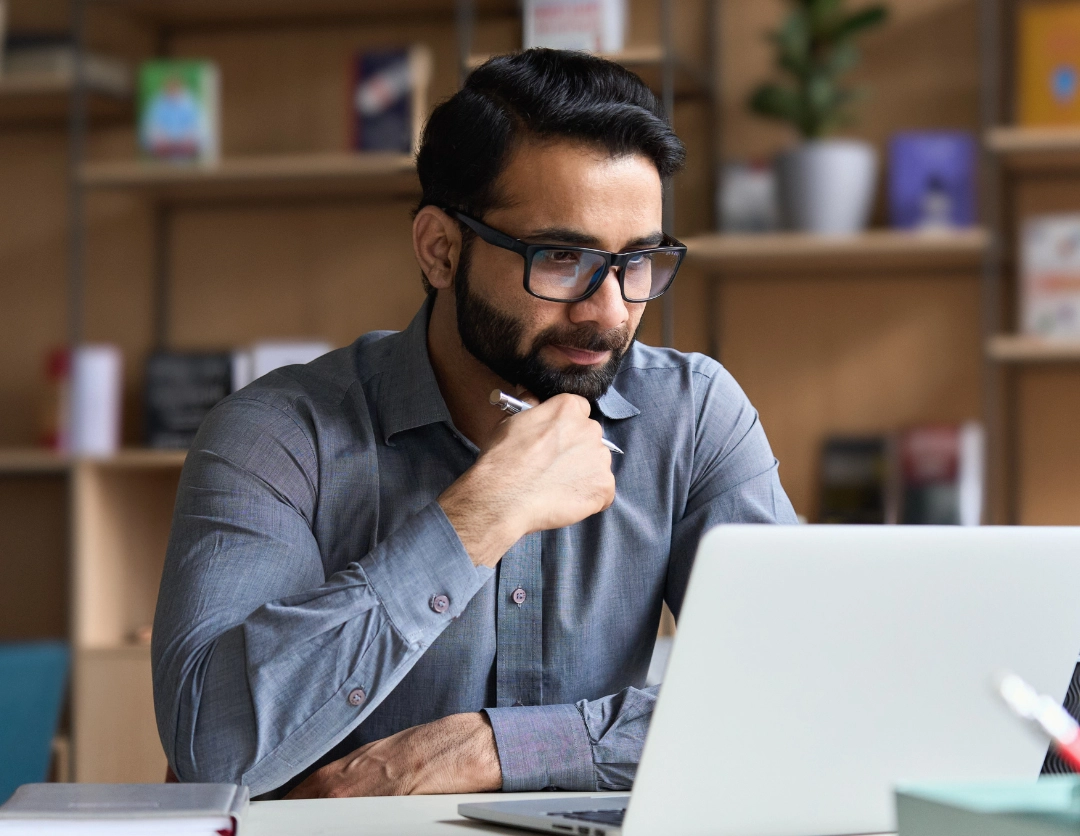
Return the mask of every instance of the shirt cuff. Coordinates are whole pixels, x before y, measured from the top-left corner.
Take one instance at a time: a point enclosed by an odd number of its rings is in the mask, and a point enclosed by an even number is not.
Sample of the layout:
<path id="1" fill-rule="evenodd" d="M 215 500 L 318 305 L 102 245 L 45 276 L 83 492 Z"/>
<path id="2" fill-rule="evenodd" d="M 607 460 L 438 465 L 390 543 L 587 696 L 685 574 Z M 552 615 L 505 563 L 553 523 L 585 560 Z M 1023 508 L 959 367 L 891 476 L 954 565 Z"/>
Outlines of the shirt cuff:
<path id="1" fill-rule="evenodd" d="M 570 791 L 597 791 L 591 744 L 583 718 L 574 704 L 565 705 L 527 706 L 484 709 L 492 724 L 502 771 L 504 792 L 516 792 L 555 789 Z"/>
<path id="2" fill-rule="evenodd" d="M 393 533 L 359 564 L 368 582 L 378 597 L 393 624 L 410 645 L 428 645 L 444 630 L 450 621 L 462 613 L 474 595 L 495 574 L 491 568 L 474 566 L 454 528 L 437 502 L 433 501 Z"/>

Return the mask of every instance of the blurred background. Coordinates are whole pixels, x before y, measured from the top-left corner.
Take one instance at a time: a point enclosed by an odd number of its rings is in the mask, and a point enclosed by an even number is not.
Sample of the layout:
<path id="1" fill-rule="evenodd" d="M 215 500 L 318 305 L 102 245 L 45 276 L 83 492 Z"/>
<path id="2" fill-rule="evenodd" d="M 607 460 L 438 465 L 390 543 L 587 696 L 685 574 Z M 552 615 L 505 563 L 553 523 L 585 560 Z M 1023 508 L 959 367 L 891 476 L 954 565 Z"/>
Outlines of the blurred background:
<path id="1" fill-rule="evenodd" d="M 215 401 L 275 366 L 311 359 L 370 330 L 404 328 L 424 298 L 410 243 L 410 209 L 419 196 L 411 155 L 422 120 L 484 57 L 534 44 L 599 52 L 639 73 L 661 97 L 690 154 L 668 197 L 666 225 L 690 250 L 673 292 L 648 308 L 640 339 L 716 356 L 732 372 L 758 408 L 794 507 L 807 522 L 1074 524 L 1080 521 L 1080 77 L 1080 1 L 1040 0 L 368 0 L 0 0 L 0 642 L 65 641 L 72 650 L 73 672 L 57 733 L 55 709 L 43 725 L 54 779 L 88 781 L 159 781 L 165 769 L 150 697 L 149 634 L 177 480 L 194 430 Z"/>

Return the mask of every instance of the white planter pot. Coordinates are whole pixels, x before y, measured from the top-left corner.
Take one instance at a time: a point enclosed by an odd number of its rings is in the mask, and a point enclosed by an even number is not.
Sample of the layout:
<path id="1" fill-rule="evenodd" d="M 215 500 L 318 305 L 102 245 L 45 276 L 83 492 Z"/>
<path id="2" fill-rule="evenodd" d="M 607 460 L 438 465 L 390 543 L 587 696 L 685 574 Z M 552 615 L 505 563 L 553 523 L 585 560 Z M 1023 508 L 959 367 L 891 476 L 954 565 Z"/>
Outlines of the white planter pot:
<path id="1" fill-rule="evenodd" d="M 787 229 L 825 234 L 850 234 L 862 231 L 867 225 L 873 201 L 877 175 L 877 157 L 875 149 L 868 143 L 852 140 L 819 140 L 807 142 L 779 156 L 777 166 L 781 214 Z"/>

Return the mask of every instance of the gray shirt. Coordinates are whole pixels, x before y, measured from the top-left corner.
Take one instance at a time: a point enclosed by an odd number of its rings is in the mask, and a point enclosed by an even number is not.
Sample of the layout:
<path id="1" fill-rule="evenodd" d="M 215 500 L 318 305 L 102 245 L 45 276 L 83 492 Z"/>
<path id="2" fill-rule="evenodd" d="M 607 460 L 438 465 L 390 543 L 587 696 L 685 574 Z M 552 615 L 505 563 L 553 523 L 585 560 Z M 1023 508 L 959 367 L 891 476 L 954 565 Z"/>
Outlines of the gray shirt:
<path id="1" fill-rule="evenodd" d="M 757 414 L 731 376 L 712 358 L 636 344 L 626 355 L 613 385 L 596 406 L 605 436 L 627 452 L 612 458 L 617 494 L 612 507 L 573 526 L 527 535 L 510 548 L 495 570 L 474 566 L 435 498 L 475 462 L 479 450 L 455 429 L 430 365 L 426 344 L 428 303 L 403 333 L 375 332 L 306 366 L 291 366 L 266 376 L 220 403 L 205 421 L 183 468 L 154 624 L 152 650 L 154 695 L 159 732 L 168 760 L 182 781 L 244 782 L 254 794 L 283 793 L 316 767 L 376 739 L 454 713 L 486 710 L 493 726 L 506 791 L 626 789 L 633 780 L 657 691 L 643 686 L 664 600 L 678 616 L 698 541 L 707 528 L 726 522 L 796 522 Z"/>

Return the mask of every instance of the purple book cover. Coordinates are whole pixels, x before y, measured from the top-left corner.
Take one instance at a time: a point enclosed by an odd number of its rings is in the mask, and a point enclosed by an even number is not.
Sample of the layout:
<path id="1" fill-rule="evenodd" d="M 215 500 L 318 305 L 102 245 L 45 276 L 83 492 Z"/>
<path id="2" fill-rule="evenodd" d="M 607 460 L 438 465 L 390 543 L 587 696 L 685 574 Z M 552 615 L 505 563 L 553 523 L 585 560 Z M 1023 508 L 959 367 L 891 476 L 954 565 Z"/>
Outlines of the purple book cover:
<path id="1" fill-rule="evenodd" d="M 972 226 L 976 221 L 977 145 L 972 134 L 961 131 L 912 131 L 895 134 L 889 144 L 888 198 L 892 224 L 897 228 L 926 229 Z"/>

